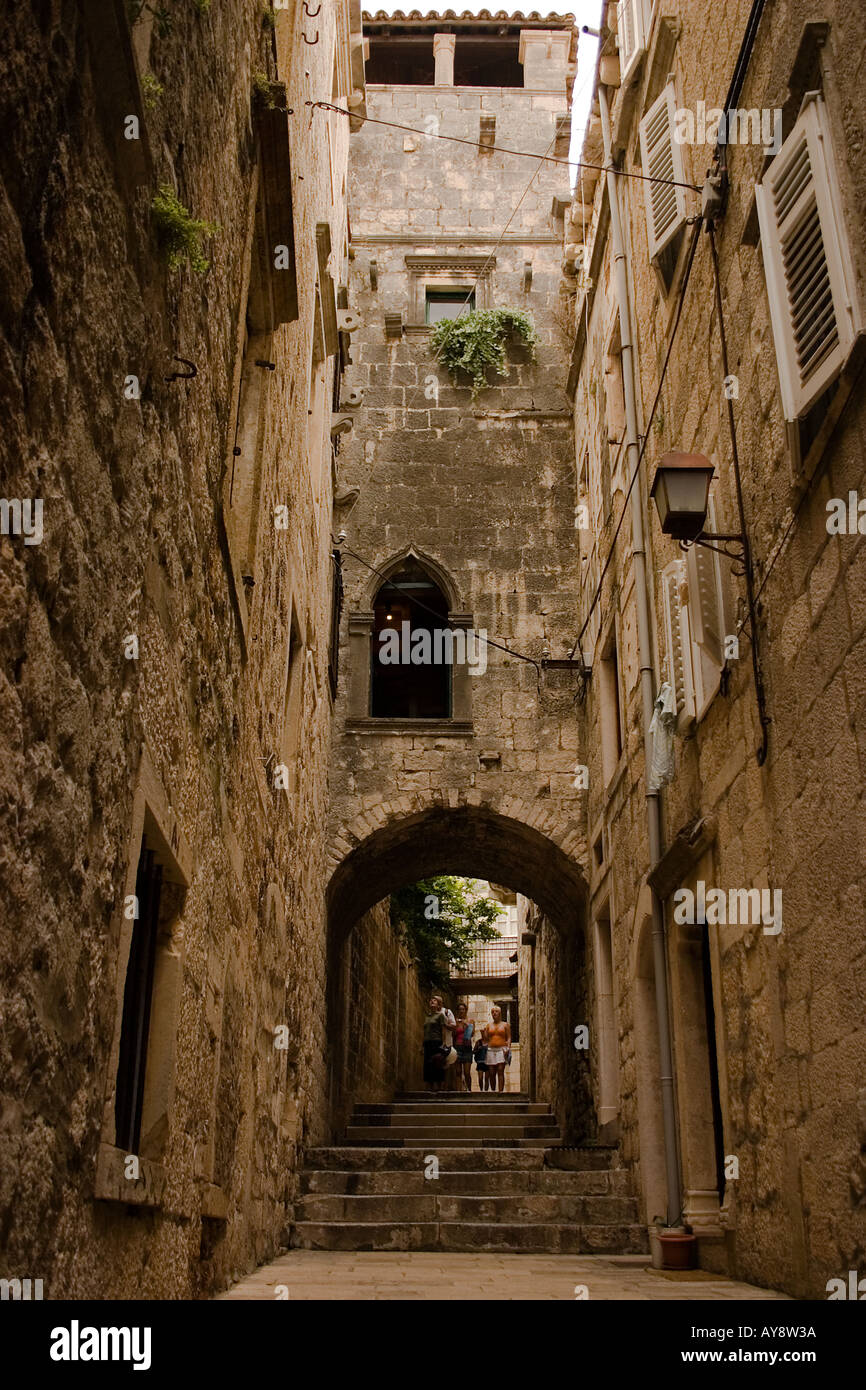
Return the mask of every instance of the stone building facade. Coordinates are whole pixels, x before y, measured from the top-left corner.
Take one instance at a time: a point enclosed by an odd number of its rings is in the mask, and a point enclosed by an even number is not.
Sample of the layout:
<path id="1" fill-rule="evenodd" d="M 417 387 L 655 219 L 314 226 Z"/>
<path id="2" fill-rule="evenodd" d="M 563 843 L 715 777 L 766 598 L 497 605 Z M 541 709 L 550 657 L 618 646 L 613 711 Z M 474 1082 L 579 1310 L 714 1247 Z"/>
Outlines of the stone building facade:
<path id="1" fill-rule="evenodd" d="M 305 44 L 302 6 L 174 4 L 167 23 L 150 6 L 102 5 L 19 7 L 4 17 L 3 375 L 2 708 L 3 1121 L 0 1160 L 4 1274 L 41 1276 L 47 1297 L 187 1297 L 214 1287 L 273 1253 L 282 1239 L 297 1149 L 324 1125 L 324 952 L 321 899 L 331 707 L 330 636 L 335 597 L 331 550 L 332 414 L 349 340 L 338 306 L 347 260 L 347 120 L 315 129 L 305 101 L 341 99 L 364 111 L 360 13 L 354 3 L 327 4 Z M 40 499 L 43 531 L 37 543 L 17 526 L 13 501 Z M 196 269 L 187 216 L 207 222 Z"/>
<path id="2" fill-rule="evenodd" d="M 861 16 L 840 3 L 728 4 L 721 24 L 702 3 L 649 4 L 604 5 L 600 56 L 583 160 L 604 165 L 607 112 L 622 240 L 617 246 L 608 179 L 590 166 L 581 168 L 564 235 L 564 266 L 575 328 L 569 379 L 574 415 L 583 653 L 592 670 L 586 713 L 592 1007 L 588 1018 L 600 1040 L 592 1077 L 596 1106 L 620 1132 L 623 1157 L 639 1176 L 647 1221 L 666 1214 L 657 999 L 651 936 L 653 892 L 665 915 L 679 1171 L 684 1215 L 698 1235 L 702 1264 L 802 1296 L 825 1297 L 826 1281 L 862 1264 L 866 1242 L 864 1092 L 864 671 L 863 540 L 851 518 L 864 491 L 862 352 L 866 295 L 861 100 L 866 49 Z M 752 631 L 742 565 L 706 547 L 683 548 L 662 532 L 648 489 L 665 453 L 703 454 L 714 467 L 707 532 L 742 534 L 728 412 L 731 404 L 758 615 Z M 674 779 L 662 788 L 662 854 L 653 856 L 647 833 L 646 709 L 639 689 L 642 663 L 674 692 L 676 722 Z M 719 323 L 711 238 L 698 223 L 705 175 L 717 150 L 712 108 L 729 111 L 725 197 L 714 223 L 723 313 Z M 764 921 L 700 910 L 699 883 L 744 909 L 748 890 L 782 892 Z M 649 630 L 641 651 L 639 557 L 646 554 Z M 640 444 L 645 446 L 636 488 L 643 539 L 627 494 Z M 766 754 L 752 656 L 754 641 L 768 716 Z M 629 446 L 628 377 L 636 400 L 636 440 Z M 628 270 L 625 297 L 617 293 L 617 251 Z M 696 919 L 684 922 L 687 888 L 696 895 Z M 668 181 L 654 185 L 626 175 L 651 174 Z"/>
<path id="3" fill-rule="evenodd" d="M 564 391 L 568 352 L 560 284 L 562 217 L 568 198 L 569 97 L 576 38 L 569 19 L 443 17 L 413 15 L 366 17 L 368 123 L 351 139 L 350 202 L 353 238 L 349 299 L 363 321 L 353 340 L 345 401 L 356 423 L 341 445 L 335 515 L 346 575 L 340 662 L 346 678 L 337 696 L 333 744 L 329 898 L 331 946 L 338 971 L 343 934 L 357 915 L 403 882 L 444 871 L 486 878 L 543 899 L 563 927 L 580 919 L 585 897 L 585 835 L 571 768 L 581 757 L 573 670 L 547 669 L 544 660 L 567 657 L 579 590 L 571 510 L 574 481 L 571 410 Z M 484 672 L 451 667 L 444 703 L 426 710 L 376 706 L 376 638 L 388 601 L 399 604 L 418 591 L 453 630 L 486 633 Z M 510 348 L 507 377 L 494 377 L 474 400 L 466 376 L 453 379 L 430 352 L 431 320 L 448 300 L 529 311 L 540 337 L 537 360 Z M 536 158 L 513 158 L 497 146 L 535 152 Z"/>

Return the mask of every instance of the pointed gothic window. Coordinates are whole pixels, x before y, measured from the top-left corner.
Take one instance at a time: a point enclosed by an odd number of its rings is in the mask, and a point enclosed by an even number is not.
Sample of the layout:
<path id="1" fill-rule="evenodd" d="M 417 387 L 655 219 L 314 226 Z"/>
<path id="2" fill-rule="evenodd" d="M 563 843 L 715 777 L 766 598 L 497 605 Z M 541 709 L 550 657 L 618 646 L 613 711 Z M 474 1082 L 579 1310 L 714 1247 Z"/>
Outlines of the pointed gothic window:
<path id="1" fill-rule="evenodd" d="M 378 718 L 442 719 L 451 717 L 451 688 L 450 637 L 442 638 L 449 629 L 447 598 L 425 569 L 415 560 L 409 559 L 380 588 L 374 601 L 374 618 L 371 643 L 371 716 Z"/>

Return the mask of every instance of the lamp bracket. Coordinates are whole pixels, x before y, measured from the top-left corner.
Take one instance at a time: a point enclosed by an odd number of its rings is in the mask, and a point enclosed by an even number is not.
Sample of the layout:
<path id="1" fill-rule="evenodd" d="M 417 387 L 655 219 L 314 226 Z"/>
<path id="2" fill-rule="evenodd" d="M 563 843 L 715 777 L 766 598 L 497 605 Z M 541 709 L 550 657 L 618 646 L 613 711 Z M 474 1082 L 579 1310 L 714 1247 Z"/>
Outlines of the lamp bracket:
<path id="1" fill-rule="evenodd" d="M 732 568 L 732 573 L 740 577 L 745 577 L 748 561 L 748 548 L 743 534 L 709 533 L 703 531 L 692 541 L 680 541 L 680 548 L 686 552 L 692 544 L 699 545 L 723 555 L 729 560 L 737 562 L 737 567 Z M 716 540 L 722 543 L 718 545 L 713 544 Z"/>

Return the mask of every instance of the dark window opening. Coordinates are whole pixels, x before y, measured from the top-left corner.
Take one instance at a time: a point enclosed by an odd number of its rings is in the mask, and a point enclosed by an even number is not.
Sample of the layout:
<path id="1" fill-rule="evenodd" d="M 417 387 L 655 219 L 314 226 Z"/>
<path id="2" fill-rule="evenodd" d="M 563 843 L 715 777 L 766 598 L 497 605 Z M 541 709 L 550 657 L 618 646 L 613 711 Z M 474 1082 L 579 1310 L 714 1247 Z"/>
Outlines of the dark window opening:
<path id="1" fill-rule="evenodd" d="M 365 64 L 365 80 L 368 85 L 434 85 L 435 69 L 432 33 L 402 40 L 398 39 L 370 37 L 370 55 Z"/>
<path id="2" fill-rule="evenodd" d="M 839 384 L 835 379 L 830 385 L 818 398 L 810 408 L 806 415 L 801 418 L 798 423 L 800 450 L 801 459 L 805 459 L 820 433 Z"/>
<path id="3" fill-rule="evenodd" d="M 612 645 L 609 657 L 611 682 L 612 690 L 615 703 L 615 715 L 614 726 L 616 745 L 617 761 L 621 757 L 623 749 L 622 722 L 622 715 L 620 701 L 620 693 L 618 659 L 618 653 L 615 641 Z"/>
<path id="4" fill-rule="evenodd" d="M 455 47 L 454 86 L 471 86 L 523 88 L 523 68 L 519 61 L 519 35 L 508 39 L 462 38 L 458 35 Z"/>
<path id="5" fill-rule="evenodd" d="M 454 319 L 465 313 L 469 313 L 475 310 L 475 292 L 469 286 L 447 290 L 427 290 L 425 296 L 425 323 L 434 324 L 443 319 Z"/>
<path id="6" fill-rule="evenodd" d="M 116 1089 L 116 1144 L 128 1154 L 137 1154 L 140 1143 L 145 1081 L 150 1025 L 163 870 L 143 836 L 136 880 L 137 917 L 134 922 L 125 986 Z"/>
<path id="7" fill-rule="evenodd" d="M 371 716 L 379 718 L 443 719 L 451 717 L 451 664 L 442 658 L 448 652 L 441 638 L 436 642 L 434 634 L 448 628 L 448 603 L 440 589 L 417 562 L 409 562 L 381 587 L 374 602 L 374 619 L 371 643 Z M 381 640 L 380 633 L 386 630 L 398 635 Z M 399 655 L 399 661 L 382 661 L 385 655 Z M 411 661 L 413 651 L 421 660 Z"/>
<path id="8" fill-rule="evenodd" d="M 664 249 L 655 259 L 667 294 L 671 293 L 685 233 L 685 229 L 681 228 Z"/>

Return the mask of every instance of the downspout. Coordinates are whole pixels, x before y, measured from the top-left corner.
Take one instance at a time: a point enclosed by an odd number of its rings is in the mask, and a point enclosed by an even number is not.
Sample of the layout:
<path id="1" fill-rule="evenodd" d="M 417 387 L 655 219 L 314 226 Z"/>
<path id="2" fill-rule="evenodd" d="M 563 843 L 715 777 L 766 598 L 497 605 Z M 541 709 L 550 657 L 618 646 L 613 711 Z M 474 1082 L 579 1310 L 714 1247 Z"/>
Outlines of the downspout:
<path id="1" fill-rule="evenodd" d="M 645 763 L 645 789 L 650 871 L 660 862 L 662 848 L 662 831 L 659 792 L 650 788 L 650 770 L 652 763 L 652 737 L 650 730 L 654 707 L 656 676 L 653 663 L 641 486 L 637 485 L 631 491 L 632 555 L 634 568 Z M 626 425 L 626 455 L 629 478 L 638 465 L 639 447 L 635 382 L 635 360 L 629 299 L 627 259 L 621 221 L 615 167 L 612 154 L 610 115 L 606 87 L 598 82 L 597 91 L 600 109 L 610 217 L 610 233 L 614 256 L 614 283 L 620 324 L 622 367 Z M 661 1085 L 667 1203 L 667 1224 L 678 1224 L 682 1210 L 681 1185 L 673 1079 L 672 1045 L 668 993 L 664 906 L 652 888 L 652 937 Z"/>

